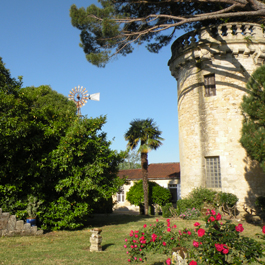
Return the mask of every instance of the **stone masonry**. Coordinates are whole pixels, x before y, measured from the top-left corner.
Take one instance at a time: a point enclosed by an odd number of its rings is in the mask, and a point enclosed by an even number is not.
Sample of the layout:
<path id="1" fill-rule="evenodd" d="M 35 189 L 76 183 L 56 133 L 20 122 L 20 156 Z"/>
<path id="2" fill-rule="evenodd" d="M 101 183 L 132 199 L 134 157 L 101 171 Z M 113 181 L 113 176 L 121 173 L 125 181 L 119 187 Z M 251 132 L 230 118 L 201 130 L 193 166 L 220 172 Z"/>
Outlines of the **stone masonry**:
<path id="1" fill-rule="evenodd" d="M 185 34 L 176 40 L 172 46 L 172 56 L 168 63 L 172 75 L 176 78 L 178 86 L 178 110 L 181 177 L 181 197 L 187 196 L 194 187 L 206 187 L 206 157 L 220 157 L 221 186 L 218 190 L 235 194 L 239 199 L 238 207 L 242 209 L 243 205 L 253 206 L 256 196 L 265 195 L 265 176 L 255 161 L 250 161 L 244 149 L 239 142 L 243 117 L 240 107 L 243 95 L 247 92 L 246 83 L 256 68 L 264 63 L 265 57 L 265 36 L 260 25 L 252 23 L 227 23 L 227 24 L 214 27 L 205 28 Z M 205 96 L 204 77 L 210 74 L 215 76 L 216 96 Z"/>
<path id="2" fill-rule="evenodd" d="M 17 221 L 15 215 L 11 215 L 7 212 L 2 212 L 2 210 L 0 207 L 0 236 L 26 236 L 39 235 L 43 234 L 43 230 L 39 230 L 38 231 L 37 226 L 32 226 L 28 223 L 24 223 L 24 221 L 22 220 Z"/>

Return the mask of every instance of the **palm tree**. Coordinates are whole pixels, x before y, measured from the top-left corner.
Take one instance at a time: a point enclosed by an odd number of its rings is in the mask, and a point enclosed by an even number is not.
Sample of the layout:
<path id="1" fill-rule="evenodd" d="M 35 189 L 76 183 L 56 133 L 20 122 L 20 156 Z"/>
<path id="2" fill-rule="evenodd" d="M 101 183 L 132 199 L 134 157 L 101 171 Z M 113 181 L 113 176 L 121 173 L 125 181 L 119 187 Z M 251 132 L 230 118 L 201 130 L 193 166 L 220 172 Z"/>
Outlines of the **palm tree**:
<path id="1" fill-rule="evenodd" d="M 140 142 L 140 146 L 137 152 L 141 153 L 141 163 L 143 182 L 144 199 L 144 203 L 145 215 L 148 215 L 148 151 L 155 150 L 162 145 L 161 141 L 165 139 L 160 138 L 161 132 L 156 125 L 153 120 L 148 118 L 144 120 L 138 119 L 133 120 L 130 124 L 130 128 L 128 130 L 125 134 L 125 138 L 128 142 L 127 146 L 132 150 L 136 148 Z"/>

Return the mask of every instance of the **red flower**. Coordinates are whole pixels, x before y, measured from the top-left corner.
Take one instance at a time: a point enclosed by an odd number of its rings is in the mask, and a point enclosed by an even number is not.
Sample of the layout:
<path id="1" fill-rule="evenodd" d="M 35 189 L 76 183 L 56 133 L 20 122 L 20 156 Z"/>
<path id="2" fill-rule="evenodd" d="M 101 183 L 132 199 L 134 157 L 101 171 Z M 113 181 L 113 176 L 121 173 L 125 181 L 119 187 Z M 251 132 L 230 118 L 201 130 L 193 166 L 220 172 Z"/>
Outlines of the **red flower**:
<path id="1" fill-rule="evenodd" d="M 193 246 L 197 248 L 198 246 L 199 248 L 199 243 L 197 241 L 193 241 Z"/>
<path id="2" fill-rule="evenodd" d="M 169 258 L 166 260 L 166 264 L 169 265 L 171 264 L 171 259 Z"/>
<path id="3" fill-rule="evenodd" d="M 216 249 L 219 253 L 220 252 L 225 248 L 223 248 L 223 244 L 215 244 Z"/>
<path id="4" fill-rule="evenodd" d="M 242 224 L 237 224 L 239 225 L 235 227 L 235 228 L 237 232 L 243 232 L 244 228 L 243 228 Z"/>
<path id="5" fill-rule="evenodd" d="M 177 228 L 176 224 L 175 226 L 174 224 L 173 228 Z"/>
<path id="6" fill-rule="evenodd" d="M 198 230 L 198 236 L 201 237 L 205 234 L 205 230 L 201 228 Z"/>
<path id="7" fill-rule="evenodd" d="M 228 254 L 229 253 L 229 249 L 225 248 L 224 248 L 222 252 L 224 254 Z"/>
<path id="8" fill-rule="evenodd" d="M 143 228 L 146 228 L 148 226 L 145 224 L 144 223 Z"/>
<path id="9" fill-rule="evenodd" d="M 139 235 L 135 234 L 135 238 L 138 238 L 138 236 Z"/>
<path id="10" fill-rule="evenodd" d="M 211 209 L 211 214 L 214 215 L 216 215 L 216 213 L 214 209 L 212 211 Z"/>
<path id="11" fill-rule="evenodd" d="M 189 231 L 186 233 L 189 235 L 191 235 L 191 232 Z"/>
<path id="12" fill-rule="evenodd" d="M 216 219 L 212 216 L 207 220 L 209 221 L 210 220 L 212 222 L 216 221 L 214 220 Z"/>
<path id="13" fill-rule="evenodd" d="M 164 245 L 162 246 L 166 246 L 166 242 L 161 243 Z"/>
<path id="14" fill-rule="evenodd" d="M 193 260 L 188 264 L 191 265 L 197 265 L 197 262 Z"/>
<path id="15" fill-rule="evenodd" d="M 168 222 L 167 227 L 170 227 L 170 222 Z"/>
<path id="16" fill-rule="evenodd" d="M 196 222 L 197 223 L 194 223 L 195 228 L 196 226 L 200 226 L 200 223 Z"/>
<path id="17" fill-rule="evenodd" d="M 170 219 L 167 219 L 167 222 L 170 222 Z"/>
<path id="18" fill-rule="evenodd" d="M 159 222 L 158 218 L 157 220 L 156 218 L 156 222 Z"/>
<path id="19" fill-rule="evenodd" d="M 129 260 L 128 258 L 128 262 L 131 262 L 130 258 Z"/>
<path id="20" fill-rule="evenodd" d="M 170 232 L 171 230 L 171 228 L 168 228 L 167 231 Z"/>
<path id="21" fill-rule="evenodd" d="M 124 248 L 127 248 L 127 245 L 124 245 Z"/>
<path id="22" fill-rule="evenodd" d="M 221 220 L 221 214 L 219 212 L 216 217 L 217 222 L 218 221 Z"/>
<path id="23" fill-rule="evenodd" d="M 262 231 L 263 234 L 265 234 L 265 226 L 263 226 Z"/>
<path id="24" fill-rule="evenodd" d="M 142 258 L 139 258 L 139 261 L 142 261 Z"/>

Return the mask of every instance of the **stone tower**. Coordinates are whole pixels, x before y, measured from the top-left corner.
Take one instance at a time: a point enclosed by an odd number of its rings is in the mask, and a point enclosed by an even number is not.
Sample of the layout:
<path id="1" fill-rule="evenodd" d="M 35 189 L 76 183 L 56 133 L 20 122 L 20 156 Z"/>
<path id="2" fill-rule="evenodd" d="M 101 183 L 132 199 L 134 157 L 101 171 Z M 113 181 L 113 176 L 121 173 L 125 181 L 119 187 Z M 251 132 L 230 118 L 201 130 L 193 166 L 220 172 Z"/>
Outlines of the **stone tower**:
<path id="1" fill-rule="evenodd" d="M 243 117 L 240 107 L 243 96 L 246 92 L 246 83 L 256 68 L 264 63 L 265 57 L 265 36 L 260 25 L 252 23 L 229 23 L 213 27 L 205 28 L 185 34 L 176 40 L 172 46 L 172 56 L 168 63 L 172 75 L 176 78 L 178 86 L 178 103 L 179 135 L 181 178 L 181 197 L 185 197 L 194 187 L 207 187 L 220 191 L 233 193 L 238 195 L 240 208 L 245 204 L 251 206 L 257 196 L 265 195 L 265 177 L 258 164 L 248 159 L 245 150 L 239 142 Z"/>

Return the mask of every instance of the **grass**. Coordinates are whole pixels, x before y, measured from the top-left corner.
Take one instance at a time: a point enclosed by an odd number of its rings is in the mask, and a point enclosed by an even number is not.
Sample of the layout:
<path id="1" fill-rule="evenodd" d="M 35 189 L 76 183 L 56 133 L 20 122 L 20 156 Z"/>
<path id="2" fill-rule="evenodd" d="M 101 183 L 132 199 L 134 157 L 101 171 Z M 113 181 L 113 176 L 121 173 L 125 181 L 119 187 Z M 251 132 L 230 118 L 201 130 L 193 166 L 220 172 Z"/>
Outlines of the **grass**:
<path id="1" fill-rule="evenodd" d="M 42 264 L 65 265 L 69 264 L 108 265 L 119 265 L 128 264 L 124 246 L 124 240 L 129 234 L 130 230 L 137 230 L 145 224 L 154 224 L 157 217 L 151 217 L 127 215 L 97 215 L 89 221 L 90 226 L 82 230 L 74 231 L 60 231 L 47 233 L 41 236 L 27 237 L 4 237 L 0 238 L 0 264 L 17 264 L 15 265 Z M 90 228 L 97 227 L 103 230 L 101 234 L 103 238 L 102 244 L 103 252 L 89 252 L 90 241 L 89 240 L 91 235 Z M 255 234 L 261 232 L 261 227 L 243 222 L 244 229 L 243 235 L 255 238 Z M 162 265 L 168 256 L 157 254 L 150 254 L 147 261 L 142 264 Z M 185 227 L 192 227 L 195 221 L 179 220 L 171 219 L 172 224 L 177 224 L 178 229 L 182 229 Z M 159 216 L 160 221 L 165 219 Z"/>

